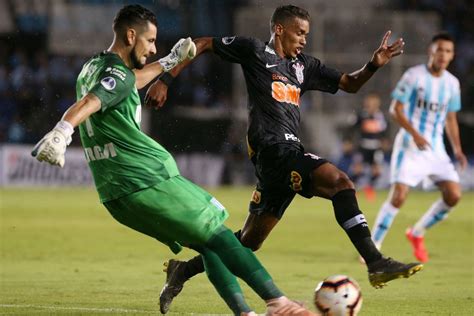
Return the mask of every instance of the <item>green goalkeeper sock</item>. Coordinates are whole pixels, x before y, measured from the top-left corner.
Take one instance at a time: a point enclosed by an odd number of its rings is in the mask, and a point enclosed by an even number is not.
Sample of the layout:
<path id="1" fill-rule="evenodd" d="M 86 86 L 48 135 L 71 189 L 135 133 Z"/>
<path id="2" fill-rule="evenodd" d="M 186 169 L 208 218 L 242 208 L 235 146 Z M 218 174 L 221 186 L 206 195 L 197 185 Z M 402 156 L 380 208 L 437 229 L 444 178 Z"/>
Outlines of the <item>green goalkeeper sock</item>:
<path id="1" fill-rule="evenodd" d="M 206 247 L 216 253 L 228 269 L 236 276 L 243 280 L 264 300 L 276 298 L 283 296 L 283 294 L 275 285 L 271 277 L 250 249 L 244 247 L 230 230 L 222 225 L 222 229 L 218 230 L 216 234 L 206 243 Z"/>
<path id="2" fill-rule="evenodd" d="M 194 248 L 201 253 L 207 276 L 218 292 L 235 315 L 239 315 L 243 312 L 250 312 L 251 308 L 246 303 L 241 289 L 236 278 L 227 268 L 216 253 L 207 248 L 199 247 Z"/>

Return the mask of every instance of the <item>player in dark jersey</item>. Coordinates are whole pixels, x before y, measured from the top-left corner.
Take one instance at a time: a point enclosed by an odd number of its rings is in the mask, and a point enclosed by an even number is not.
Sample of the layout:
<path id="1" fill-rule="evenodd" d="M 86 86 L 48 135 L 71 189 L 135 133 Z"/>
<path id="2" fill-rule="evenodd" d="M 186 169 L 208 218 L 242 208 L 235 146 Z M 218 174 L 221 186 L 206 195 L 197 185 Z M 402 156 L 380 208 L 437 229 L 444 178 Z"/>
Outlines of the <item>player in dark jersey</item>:
<path id="1" fill-rule="evenodd" d="M 363 108 L 358 112 L 353 126 L 358 137 L 358 153 L 360 157 L 357 158 L 353 167 L 354 173 L 352 176 L 352 180 L 357 183 L 357 179 L 363 176 L 366 166 L 370 167 L 370 180 L 364 188 L 365 195 L 369 201 L 374 201 L 376 196 L 374 186 L 381 173 L 381 165 L 383 161 L 383 157 L 382 146 L 385 139 L 388 125 L 384 114 L 380 109 L 381 101 L 380 96 L 374 93 L 370 93 L 363 99 Z"/>
<path id="2" fill-rule="evenodd" d="M 151 64 L 145 65 L 148 57 L 156 53 L 157 22 L 154 13 L 139 5 L 126 5 L 118 12 L 113 23 L 114 39 L 109 49 L 93 57 L 86 62 L 77 80 L 77 100 L 65 113 L 60 122 L 37 143 L 32 153 L 38 160 L 62 167 L 65 162 L 65 154 L 75 127 L 79 126 L 81 139 L 101 202 L 118 222 L 155 239 L 168 246 L 176 254 L 185 246 L 202 253 L 205 263 L 207 276 L 235 316 L 256 316 L 246 301 L 236 277 L 243 279 L 266 303 L 266 315 L 296 314 L 302 316 L 311 316 L 316 314 L 288 299 L 276 286 L 268 273 L 252 252 L 241 244 L 224 224 L 228 214 L 224 207 L 211 195 L 180 175 L 174 159 L 166 149 L 142 132 L 140 125 L 141 117 L 141 103 L 137 89 L 144 87 L 159 74 L 167 71 L 186 58 L 194 58 L 196 48 L 190 38 L 179 40 L 168 55 Z"/>
<path id="3" fill-rule="evenodd" d="M 241 64 L 248 90 L 248 150 L 258 178 L 257 188 L 253 193 L 248 217 L 242 230 L 235 234 L 246 247 L 257 250 L 278 222 L 296 194 L 309 198 L 317 196 L 332 200 L 337 221 L 343 228 L 358 251 L 367 263 L 370 283 L 375 287 L 382 287 L 390 280 L 401 277 L 407 277 L 423 268 L 419 263 L 404 264 L 383 256 L 373 244 L 365 217 L 359 209 L 353 184 L 347 175 L 326 160 L 310 153 L 305 152 L 298 135 L 300 119 L 300 95 L 308 90 L 317 90 L 333 93 L 340 89 L 354 94 L 371 77 L 378 68 L 389 62 L 391 58 L 402 53 L 404 43 L 401 38 L 389 45 L 390 30 L 384 35 L 381 45 L 374 53 L 370 61 L 362 68 L 350 74 L 343 73 L 325 66 L 317 59 L 302 53 L 309 30 L 310 15 L 303 9 L 290 5 L 276 8 L 271 20 L 271 39 L 267 44 L 255 38 L 236 37 L 214 38 L 206 37 L 195 40 L 198 55 L 206 51 L 212 51 L 227 61 Z M 161 312 L 166 313 L 172 300 L 181 290 L 184 282 L 192 276 L 204 270 L 201 258 L 197 257 L 187 262 L 171 260 L 167 263 L 167 281 L 160 295 Z M 151 86 L 145 99 L 146 104 L 161 107 L 166 99 L 167 86 L 188 63 L 184 62 Z"/>

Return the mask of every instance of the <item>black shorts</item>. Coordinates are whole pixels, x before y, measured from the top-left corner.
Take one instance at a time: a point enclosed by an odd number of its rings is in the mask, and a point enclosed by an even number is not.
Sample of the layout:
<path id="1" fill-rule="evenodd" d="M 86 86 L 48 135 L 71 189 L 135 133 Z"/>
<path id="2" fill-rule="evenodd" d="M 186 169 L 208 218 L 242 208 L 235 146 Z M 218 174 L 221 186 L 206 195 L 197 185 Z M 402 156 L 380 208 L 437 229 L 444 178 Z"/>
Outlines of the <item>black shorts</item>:
<path id="1" fill-rule="evenodd" d="M 382 160 L 383 158 L 383 154 L 380 149 L 372 149 L 360 148 L 360 152 L 362 156 L 363 163 L 365 163 L 371 165 L 380 164 L 381 162 L 380 155 L 382 155 Z"/>
<path id="2" fill-rule="evenodd" d="M 296 194 L 309 198 L 313 196 L 311 189 L 311 172 L 328 161 L 313 154 L 309 153 L 305 153 L 302 147 L 299 149 L 286 144 L 277 144 L 266 148 L 254 156 L 252 160 L 255 167 L 255 171 L 258 181 L 255 192 L 253 192 L 249 207 L 249 212 L 255 214 L 268 213 L 280 219 Z"/>

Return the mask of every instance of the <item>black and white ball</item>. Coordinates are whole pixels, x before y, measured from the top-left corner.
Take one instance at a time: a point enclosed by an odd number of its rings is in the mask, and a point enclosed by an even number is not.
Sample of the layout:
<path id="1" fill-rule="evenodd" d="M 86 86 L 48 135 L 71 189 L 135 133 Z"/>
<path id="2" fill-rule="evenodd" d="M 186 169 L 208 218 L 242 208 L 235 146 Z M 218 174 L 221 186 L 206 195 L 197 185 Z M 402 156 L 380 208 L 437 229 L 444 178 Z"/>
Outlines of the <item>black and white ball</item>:
<path id="1" fill-rule="evenodd" d="M 314 302 L 317 308 L 323 315 L 332 316 L 343 316 L 347 315 L 354 316 L 359 312 L 362 306 L 362 294 L 359 286 L 355 280 L 345 275 L 334 275 L 328 277 L 319 283 L 315 291 Z"/>

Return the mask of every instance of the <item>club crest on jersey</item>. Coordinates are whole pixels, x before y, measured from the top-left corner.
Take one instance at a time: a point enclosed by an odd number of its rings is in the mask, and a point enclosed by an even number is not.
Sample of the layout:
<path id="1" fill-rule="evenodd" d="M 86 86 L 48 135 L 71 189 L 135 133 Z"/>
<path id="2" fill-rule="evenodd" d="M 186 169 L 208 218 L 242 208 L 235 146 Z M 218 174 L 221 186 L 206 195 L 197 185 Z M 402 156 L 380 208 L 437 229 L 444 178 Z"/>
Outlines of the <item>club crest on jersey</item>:
<path id="1" fill-rule="evenodd" d="M 235 36 L 231 37 L 226 37 L 222 38 L 222 43 L 226 45 L 230 45 L 235 39 Z"/>
<path id="2" fill-rule="evenodd" d="M 108 90 L 113 90 L 115 88 L 116 84 L 116 82 L 114 78 L 112 77 L 104 77 L 100 82 L 103 87 Z"/>
<path id="3" fill-rule="evenodd" d="M 298 81 L 301 85 L 304 81 L 304 75 L 303 73 L 304 67 L 305 66 L 299 63 L 296 63 L 295 65 L 294 63 L 292 67 L 295 69 L 295 73 Z"/>

